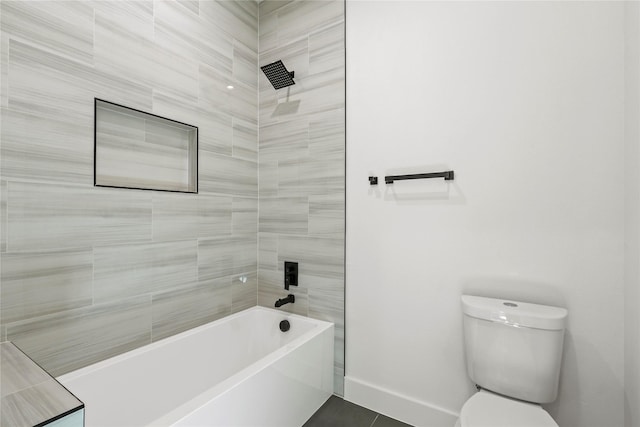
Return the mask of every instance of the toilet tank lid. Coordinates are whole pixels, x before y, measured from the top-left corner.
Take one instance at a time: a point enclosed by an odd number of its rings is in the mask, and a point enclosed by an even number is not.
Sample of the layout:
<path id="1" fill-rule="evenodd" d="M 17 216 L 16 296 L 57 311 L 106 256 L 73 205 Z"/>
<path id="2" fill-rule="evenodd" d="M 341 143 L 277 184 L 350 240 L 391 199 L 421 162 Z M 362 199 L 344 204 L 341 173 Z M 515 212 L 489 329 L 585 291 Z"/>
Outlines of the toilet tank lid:
<path id="1" fill-rule="evenodd" d="M 463 314 L 476 318 L 496 322 L 503 323 L 510 326 L 519 327 L 525 327 L 549 330 L 563 330 L 565 327 L 566 318 L 569 312 L 564 308 L 508 300 L 466 295 L 461 295 Z"/>

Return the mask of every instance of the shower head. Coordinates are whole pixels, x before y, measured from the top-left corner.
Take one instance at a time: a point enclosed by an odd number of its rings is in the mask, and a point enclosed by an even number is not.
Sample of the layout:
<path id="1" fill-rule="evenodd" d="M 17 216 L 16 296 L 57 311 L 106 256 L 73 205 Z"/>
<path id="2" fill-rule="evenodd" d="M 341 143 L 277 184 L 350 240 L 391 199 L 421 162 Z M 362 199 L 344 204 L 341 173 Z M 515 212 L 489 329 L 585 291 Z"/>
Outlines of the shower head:
<path id="1" fill-rule="evenodd" d="M 261 67 L 266 76 L 276 90 L 279 89 L 290 86 L 295 84 L 293 79 L 294 75 L 294 71 L 288 71 L 284 65 L 281 60 L 279 60 Z"/>

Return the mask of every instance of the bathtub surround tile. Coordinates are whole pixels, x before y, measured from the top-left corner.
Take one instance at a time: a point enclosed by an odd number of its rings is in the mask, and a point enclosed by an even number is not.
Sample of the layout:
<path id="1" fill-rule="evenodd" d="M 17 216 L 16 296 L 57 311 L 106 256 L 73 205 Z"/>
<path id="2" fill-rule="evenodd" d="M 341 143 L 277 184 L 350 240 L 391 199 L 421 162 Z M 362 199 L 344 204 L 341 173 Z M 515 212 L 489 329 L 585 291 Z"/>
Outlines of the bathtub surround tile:
<path id="1" fill-rule="evenodd" d="M 281 266 L 284 259 L 301 260 L 304 284 L 294 291 L 298 302 L 282 307 L 306 315 L 340 317 L 330 304 L 338 304 L 342 264 L 343 242 L 338 219 L 344 188 L 336 174 L 344 165 L 344 71 L 340 69 L 341 16 L 330 22 L 331 11 L 343 8 L 326 2 L 146 2 L 84 3 L 95 10 L 95 25 L 91 23 L 91 63 L 61 48 L 19 38 L 7 42 L 8 106 L 12 113 L 10 150 L 2 153 L 3 169 L 11 172 L 9 187 L 9 250 L 30 253 L 34 251 L 73 252 L 88 246 L 116 261 L 121 258 L 108 248 L 125 247 L 122 263 L 133 273 L 137 262 L 144 270 L 141 277 L 155 277 L 160 289 L 130 286 L 108 293 L 119 286 L 109 283 L 95 306 L 66 309 L 62 312 L 8 323 L 8 334 L 30 344 L 53 366 L 80 366 L 89 359 L 100 360 L 111 348 L 82 336 L 105 330 L 116 352 L 149 342 L 152 337 L 168 336 L 203 320 L 215 304 L 230 300 L 231 312 L 258 303 L 272 307 L 276 299 L 284 297 Z M 193 198 L 169 198 L 157 192 L 102 192 L 91 187 L 79 153 L 86 148 L 91 160 L 92 138 L 79 135 L 92 129 L 94 96 L 200 127 L 200 194 Z M 158 264 L 175 262 L 160 248 L 196 242 L 196 282 L 169 289 Z M 297 84 L 289 91 L 275 92 L 255 65 L 277 54 L 295 66 Z M 143 292 L 129 309 L 115 310 L 129 293 Z M 38 129 L 27 129 L 20 123 L 20 114 L 39 121 Z M 270 205 L 276 200 L 293 203 L 279 220 L 275 211 L 288 208 Z M 58 145 L 49 147 L 44 131 L 70 137 L 55 140 Z M 258 222 L 256 202 L 258 195 L 262 224 L 271 231 L 256 233 Z M 342 364 L 336 360 L 336 390 L 341 393 Z M 258 61 L 258 10 L 265 15 L 260 24 L 262 51 Z M 97 282 L 118 274 L 97 261 L 103 266 Z M 48 338 L 64 331 L 62 340 L 47 348 Z M 295 235 L 290 235 L 290 224 L 298 227 Z M 230 94 L 228 84 L 237 86 Z"/>
<path id="2" fill-rule="evenodd" d="M 119 300 L 129 297 L 154 293 L 166 290 L 194 286 L 197 282 L 197 239 L 183 241 L 167 242 L 133 245 L 98 247 L 94 249 L 94 299 L 95 303 Z"/>
<path id="3" fill-rule="evenodd" d="M 258 33 L 258 7 L 256 2 L 246 1 L 235 2 L 233 1 L 204 1 L 200 3 L 200 16 L 213 23 L 228 34 L 242 43 L 254 51 L 258 52 L 258 40 L 256 36 Z"/>
<path id="4" fill-rule="evenodd" d="M 241 159 L 219 155 L 201 150 L 199 157 L 200 161 L 199 176 L 199 191 L 203 193 L 213 193 L 247 197 L 257 197 L 258 191 L 257 163 Z"/>
<path id="5" fill-rule="evenodd" d="M 278 40 L 277 39 L 277 14 L 264 14 L 262 5 L 267 3 L 272 4 L 272 0 L 267 2 L 261 2 L 260 5 L 259 34 L 259 53 L 264 52 L 277 47 Z"/>
<path id="6" fill-rule="evenodd" d="M 322 73 L 295 77 L 296 85 L 290 87 L 290 90 L 284 93 L 274 93 L 273 89 L 265 85 L 261 86 L 260 97 L 260 118 L 261 124 L 270 125 L 275 123 L 306 118 L 315 118 L 317 114 L 328 112 L 338 109 L 344 108 L 344 69 L 335 69 Z M 283 104 L 296 106 L 285 111 Z"/>
<path id="7" fill-rule="evenodd" d="M 260 113 L 259 118 L 262 125 L 266 126 L 278 123 L 283 123 L 294 120 L 299 113 L 301 100 L 300 101 L 300 96 L 292 94 L 282 98 L 269 98 L 269 89 L 264 90 L 265 96 L 261 91 Z"/>
<path id="8" fill-rule="evenodd" d="M 156 341 L 184 331 L 210 322 L 231 314 L 232 304 L 232 287 L 230 278 L 203 281 L 195 287 L 154 294 L 152 300 L 152 341 Z"/>
<path id="9" fill-rule="evenodd" d="M 156 2 L 155 13 L 155 42 L 165 48 L 177 52 L 193 61 L 206 64 L 224 75 L 232 75 L 233 51 L 233 38 L 215 25 L 210 25 L 206 19 L 199 15 L 199 3 L 195 14 L 193 8 L 185 7 L 185 3 L 181 2 L 162 1 Z"/>
<path id="10" fill-rule="evenodd" d="M 145 111 L 150 111 L 152 90 L 148 81 L 135 82 L 119 74 L 111 74 L 24 43 L 12 38 L 9 43 L 10 54 L 9 69 L 9 96 L 8 105 L 10 109 L 59 120 L 68 117 L 80 124 L 93 127 L 93 99 L 96 97 Z M 88 144 L 93 143 L 89 139 Z"/>
<path id="11" fill-rule="evenodd" d="M 325 277 L 307 274 L 300 274 L 299 279 L 302 284 L 311 290 L 323 293 L 328 293 L 337 297 L 343 298 L 344 292 L 344 285 L 342 277 Z M 339 301 L 335 300 L 334 301 L 333 309 L 339 307 Z M 280 270 L 282 270 L 282 266 L 280 266 Z M 327 308 L 332 305 L 330 303 Z"/>
<path id="12" fill-rule="evenodd" d="M 309 288 L 308 294 L 309 304 L 309 317 L 334 323 L 334 368 L 337 375 L 344 375 L 345 328 L 344 321 L 344 288 L 336 286 L 330 288 Z M 333 385 L 342 387 L 342 381 L 339 381 Z M 340 393 L 340 390 L 335 391 Z"/>
<path id="13" fill-rule="evenodd" d="M 0 340 L 15 339 L 56 374 L 66 372 L 150 342 L 153 327 L 154 338 L 171 334 L 206 320 L 208 315 L 227 305 L 229 312 L 257 304 L 258 146 L 258 6 L 257 2 L 171 1 L 143 1 L 53 2 L 15 1 L 0 2 L 1 149 L 0 153 L 0 241 L 2 290 Z M 93 187 L 93 98 L 99 98 L 199 127 L 200 175 L 204 183 L 197 196 Z M 272 182 L 277 186 L 277 159 Z M 228 266 L 218 264 L 229 259 Z"/>
<path id="14" fill-rule="evenodd" d="M 309 154 L 311 158 L 320 159 L 340 164 L 344 166 L 345 150 L 345 112 L 344 108 L 338 109 L 316 114 L 309 124 Z"/>
<path id="15" fill-rule="evenodd" d="M 313 235 L 330 236 L 339 238 L 343 236 L 345 231 L 345 219 L 344 215 L 345 209 L 345 201 L 343 192 L 339 192 L 331 195 L 315 195 L 309 197 L 309 235 Z"/>
<path id="16" fill-rule="evenodd" d="M 298 114 L 303 117 L 307 116 L 312 117 L 316 114 L 318 114 L 344 108 L 344 95 L 345 87 L 343 70 L 332 70 L 325 73 L 310 75 L 300 81 L 300 87 L 296 95 L 291 97 L 291 101 L 299 101 L 299 107 Z"/>
<path id="17" fill-rule="evenodd" d="M 217 70 L 205 64 L 201 64 L 199 68 L 199 82 L 198 103 L 200 107 L 209 110 L 221 112 L 230 116 L 232 115 L 231 102 L 231 92 L 228 88 L 229 85 L 233 85 L 233 81 L 232 77 L 225 73 Z"/>
<path id="18" fill-rule="evenodd" d="M 0 108 L 8 108 L 8 86 L 9 88 L 8 79 L 9 57 L 9 37 L 7 33 L 0 31 Z"/>
<path id="19" fill-rule="evenodd" d="M 340 369 L 336 368 L 334 370 L 334 392 L 333 390 L 334 395 L 339 396 L 344 396 L 344 378 L 345 376 L 344 369 Z"/>
<path id="20" fill-rule="evenodd" d="M 257 270 L 257 237 L 254 232 L 253 234 L 234 235 L 211 239 L 203 239 L 198 241 L 198 277 L 200 281 L 230 276 L 239 275 Z"/>
<path id="21" fill-rule="evenodd" d="M 305 157 L 308 153 L 309 139 L 309 122 L 305 119 L 298 119 L 285 122 L 280 122 L 260 127 L 259 151 L 260 155 L 260 162 L 286 161 L 287 160 L 295 161 Z"/>
<path id="22" fill-rule="evenodd" d="M 258 162 L 258 129 L 257 125 L 234 117 L 233 122 L 233 156 L 255 162 Z"/>
<path id="23" fill-rule="evenodd" d="M 199 68 L 199 105 L 209 110 L 218 111 L 249 122 L 257 125 L 258 102 L 256 96 L 255 89 L 242 83 L 229 75 L 218 71 L 211 67 L 201 64 Z"/>
<path id="24" fill-rule="evenodd" d="M 256 125 L 258 124 L 258 102 L 255 89 L 250 86 L 245 85 L 238 81 L 233 80 L 231 83 L 234 87 L 232 90 L 224 88 L 230 92 L 231 112 L 234 117 L 239 118 Z"/>
<path id="25" fill-rule="evenodd" d="M 0 409 L 0 423 L 5 426 L 42 425 L 42 423 L 47 421 L 62 413 L 81 406 L 81 402 L 65 389 L 55 380 L 51 378 L 46 381 L 25 389 L 16 392 L 2 398 L 2 405 Z M 55 421 L 46 425 L 56 425 Z"/>
<path id="26" fill-rule="evenodd" d="M 0 356 L 2 379 L 2 386 L 0 389 L 0 397 L 4 397 L 34 385 L 42 383 L 51 380 L 51 377 L 35 363 L 21 352 L 17 347 L 10 343 L 0 344 Z"/>
<path id="27" fill-rule="evenodd" d="M 0 5 L 0 23 L 3 31 L 30 43 L 77 61 L 89 64 L 93 64 L 93 26 L 94 4 L 87 2 L 63 1 L 52 2 L 46 1 L 41 2 L 33 1 L 3 1 Z"/>
<path id="28" fill-rule="evenodd" d="M 286 260 L 294 260 L 299 262 L 299 275 L 305 275 L 330 278 L 343 279 L 344 269 L 344 241 L 342 237 L 338 238 L 329 238 L 280 235 L 278 243 L 278 256 L 279 266 Z"/>
<path id="29" fill-rule="evenodd" d="M 7 325 L 7 338 L 12 341 L 35 361 L 53 376 L 58 376 L 149 343 L 151 339 L 151 297 L 145 296 L 121 301 L 61 312 Z"/>
<path id="30" fill-rule="evenodd" d="M 154 192 L 152 197 L 153 203 L 152 221 L 153 225 L 153 241 L 181 240 L 218 237 L 231 234 L 232 228 L 233 198 L 224 196 L 215 196 L 200 194 L 182 194 L 158 193 Z"/>
<path id="31" fill-rule="evenodd" d="M 319 195 L 338 194 L 344 192 L 344 164 L 338 161 L 319 160 L 311 157 L 295 160 L 286 160 L 279 162 L 278 189 L 278 195 L 283 196 Z"/>
<path id="32" fill-rule="evenodd" d="M 154 4 L 153 0 L 138 0 L 134 1 L 118 1 L 114 2 L 108 1 L 98 1 L 94 3 L 95 12 L 102 20 L 107 21 L 113 26 L 117 26 L 149 40 L 154 40 L 154 15 L 158 15 L 158 9 Z M 160 1 L 155 4 L 160 4 Z"/>
<path id="33" fill-rule="evenodd" d="M 344 21 L 344 2 L 340 1 L 325 1 L 303 0 L 305 1 L 295 2 L 278 10 L 278 40 L 281 45 L 297 39 L 308 36 L 308 35 L 333 24 L 337 21 Z"/>
<path id="34" fill-rule="evenodd" d="M 263 53 L 301 39 L 305 39 L 311 34 L 331 25 L 344 20 L 344 9 L 342 2 L 334 1 L 266 1 L 260 4 L 260 52 Z"/>
<path id="35" fill-rule="evenodd" d="M 68 248 L 107 244 L 117 244 L 148 241 L 151 239 L 151 192 L 127 190 L 118 190 L 88 187 L 19 182 L 11 182 L 9 186 L 8 243 L 8 249 L 12 251 L 27 251 Z"/>
<path id="36" fill-rule="evenodd" d="M 256 271 L 232 277 L 231 281 L 232 297 L 232 312 L 235 313 L 257 305 L 258 291 L 257 283 L 258 284 L 257 272 Z"/>
<path id="37" fill-rule="evenodd" d="M 340 94 L 335 92 L 336 88 L 344 87 L 345 82 L 344 77 L 345 73 L 344 68 L 333 68 L 325 71 L 321 73 L 309 74 L 302 82 L 301 86 L 303 90 L 300 92 L 301 98 L 306 98 L 308 104 L 313 104 L 313 102 L 323 102 L 327 103 L 328 101 L 335 102 L 334 106 L 320 110 L 311 110 L 315 113 L 320 113 L 324 111 L 329 111 L 344 107 L 344 92 L 341 97 Z M 319 96 L 314 96 L 319 88 L 326 92 L 325 95 L 327 99 L 323 99 Z"/>
<path id="38" fill-rule="evenodd" d="M 198 0 L 177 0 L 177 4 L 178 3 L 189 10 L 193 13 L 197 15 L 199 14 L 199 5 L 200 1 Z"/>
<path id="39" fill-rule="evenodd" d="M 233 42 L 233 77 L 238 81 L 250 87 L 255 91 L 257 89 L 258 81 L 258 54 L 256 50 L 253 50 L 236 40 Z"/>
<path id="40" fill-rule="evenodd" d="M 0 375 L 2 379 L 0 417 L 0 425 L 7 426 L 29 426 L 40 425 L 59 415 L 82 408 L 82 403 L 12 343 L 7 342 L 0 344 L 0 360 L 2 364 Z M 59 425 L 54 422 L 48 425 Z"/>
<path id="41" fill-rule="evenodd" d="M 258 198 L 243 198 L 235 197 L 233 199 L 232 230 L 234 235 L 243 234 L 257 233 L 258 213 Z"/>
<path id="42" fill-rule="evenodd" d="M 278 235 L 274 233 L 268 233 L 260 232 L 258 235 L 258 266 L 259 270 L 278 270 Z"/>
<path id="43" fill-rule="evenodd" d="M 156 90 L 160 90 L 186 102 L 194 103 L 198 102 L 198 63 L 181 56 L 179 52 L 166 50 L 145 37 L 141 36 L 131 29 L 123 25 L 118 24 L 96 12 L 95 21 L 94 50 L 94 62 L 96 69 L 111 75 L 127 76 L 129 80 L 150 85 Z"/>
<path id="44" fill-rule="evenodd" d="M 260 129 L 262 132 L 263 127 L 269 125 L 290 120 L 295 114 L 299 108 L 299 100 L 297 99 L 293 100 L 288 97 L 281 102 L 279 102 L 277 96 L 270 91 L 273 91 L 273 87 L 270 88 L 265 85 L 259 92 L 259 116 Z M 260 137 L 259 142 L 262 142 L 262 137 Z M 287 111 L 282 112 L 282 109 L 286 109 Z M 290 106 L 293 108 L 286 108 Z"/>
<path id="45" fill-rule="evenodd" d="M 92 301 L 91 285 L 93 270 L 93 257 L 91 249 L 81 251 L 62 251 L 46 253 L 5 253 L 0 256 L 0 263 L 1 273 L 0 278 L 2 285 L 0 289 L 1 301 L 1 320 L 3 324 L 80 307 L 91 305 Z"/>
<path id="46" fill-rule="evenodd" d="M 267 286 L 271 288 L 269 292 L 279 294 L 278 298 L 286 297 L 288 291 L 284 287 L 284 280 L 283 273 L 275 269 L 260 269 L 258 272 L 259 289 Z M 300 290 L 304 288 L 301 286 L 296 287 L 290 287 L 290 290 Z M 273 307 L 274 301 L 267 305 L 269 307 Z M 261 295 L 259 292 L 259 299 L 262 300 Z M 306 293 L 306 288 L 302 291 Z M 258 291 L 262 293 L 262 290 Z M 270 301 L 270 295 L 268 301 Z M 259 305 L 263 305 L 261 302 Z M 306 308 L 305 310 L 305 316 L 306 314 Z"/>
<path id="47" fill-rule="evenodd" d="M 261 112 L 259 117 L 262 124 L 269 125 L 276 123 L 282 123 L 293 120 L 299 112 L 300 108 L 300 96 L 294 94 L 288 95 L 283 98 L 277 98 L 267 99 L 268 95 L 263 97 L 260 104 Z"/>
<path id="48" fill-rule="evenodd" d="M 266 162 L 261 157 L 259 164 L 259 195 L 260 199 L 267 197 L 277 197 L 278 193 L 278 161 Z"/>
<path id="49" fill-rule="evenodd" d="M 260 22 L 261 27 L 264 20 L 270 18 L 271 16 L 270 14 L 283 7 L 291 3 L 296 0 L 266 0 L 268 1 L 263 1 L 259 3 Z"/>
<path id="50" fill-rule="evenodd" d="M 258 2 L 238 2 L 238 6 L 245 11 L 243 15 L 247 20 L 251 22 L 251 25 L 255 25 L 256 27 L 259 22 L 259 11 Z M 258 31 L 255 31 L 251 40 L 251 44 L 252 48 L 257 51 L 257 43 L 258 41 L 255 35 Z"/>
<path id="51" fill-rule="evenodd" d="M 2 144 L 0 153 L 2 173 L 3 177 L 35 180 L 93 185 L 93 125 L 84 120 L 77 121 L 74 117 L 64 116 L 52 118 L 45 115 L 7 109 L 2 109 L 0 113 L 2 122 L 1 127 Z"/>
<path id="52" fill-rule="evenodd" d="M 309 35 L 309 74 L 314 74 L 323 73 L 334 69 L 344 70 L 345 64 L 344 24 L 344 20 Z"/>
<path id="53" fill-rule="evenodd" d="M 6 180 L 0 180 L 0 253 L 4 253 L 7 249 L 6 245 L 7 225 L 7 194 L 8 186 Z"/>
<path id="54" fill-rule="evenodd" d="M 309 203 L 307 197 L 291 197 L 287 198 L 281 197 L 276 198 L 263 198 L 260 200 L 259 223 L 259 231 L 273 233 L 300 234 L 306 235 L 308 230 L 308 219 Z"/>
<path id="55" fill-rule="evenodd" d="M 199 108 L 193 117 L 195 120 L 194 125 L 198 126 L 199 142 L 199 150 L 230 156 L 233 150 L 233 118 L 229 115 L 222 112 L 212 111 L 207 111 Z"/>
<path id="56" fill-rule="evenodd" d="M 212 109 L 208 110 L 198 105 L 189 103 L 173 98 L 170 94 L 166 94 L 158 91 L 154 91 L 153 98 L 153 114 L 169 118 L 198 127 L 198 146 L 200 151 L 206 151 L 230 156 L 232 153 L 232 145 L 233 133 L 232 118 L 230 114 Z"/>

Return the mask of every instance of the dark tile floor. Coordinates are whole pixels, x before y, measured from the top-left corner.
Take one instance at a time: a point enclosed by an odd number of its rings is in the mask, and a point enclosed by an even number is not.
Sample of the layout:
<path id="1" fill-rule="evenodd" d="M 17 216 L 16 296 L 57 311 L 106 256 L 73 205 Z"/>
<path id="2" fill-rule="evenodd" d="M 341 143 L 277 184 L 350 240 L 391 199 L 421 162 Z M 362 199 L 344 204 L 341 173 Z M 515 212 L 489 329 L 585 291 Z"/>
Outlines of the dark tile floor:
<path id="1" fill-rule="evenodd" d="M 336 396 L 331 396 L 327 402 L 305 423 L 303 427 L 402 427 L 412 427 L 404 423 L 377 413 L 368 409 L 346 401 Z"/>

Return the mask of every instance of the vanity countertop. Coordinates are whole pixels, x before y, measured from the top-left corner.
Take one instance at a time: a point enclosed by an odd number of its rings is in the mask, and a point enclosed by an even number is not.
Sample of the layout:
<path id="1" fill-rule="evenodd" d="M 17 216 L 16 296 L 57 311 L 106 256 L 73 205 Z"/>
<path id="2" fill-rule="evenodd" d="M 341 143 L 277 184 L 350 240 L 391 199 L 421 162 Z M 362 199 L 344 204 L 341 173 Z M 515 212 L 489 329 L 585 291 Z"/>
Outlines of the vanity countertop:
<path id="1" fill-rule="evenodd" d="M 0 359 L 1 363 L 0 378 L 0 395 L 1 399 L 0 418 L 0 426 L 28 427 L 41 425 L 45 425 L 84 408 L 84 404 L 72 394 L 12 343 L 7 341 L 0 343 Z"/>

